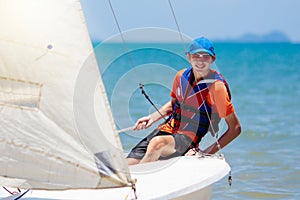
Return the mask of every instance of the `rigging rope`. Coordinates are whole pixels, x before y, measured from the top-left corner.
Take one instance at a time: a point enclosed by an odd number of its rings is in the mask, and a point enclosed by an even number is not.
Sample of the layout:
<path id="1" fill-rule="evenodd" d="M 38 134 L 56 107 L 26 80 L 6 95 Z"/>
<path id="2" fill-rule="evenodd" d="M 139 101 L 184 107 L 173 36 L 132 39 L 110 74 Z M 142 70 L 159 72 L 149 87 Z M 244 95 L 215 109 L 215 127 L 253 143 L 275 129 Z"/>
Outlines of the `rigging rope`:
<path id="1" fill-rule="evenodd" d="M 181 39 L 181 42 L 184 48 L 185 52 L 187 52 L 187 51 L 184 41 L 183 36 L 178 23 L 174 9 L 172 5 L 171 0 L 168 0 L 169 6 L 174 20 L 179 34 Z M 210 122 L 210 125 L 212 129 L 213 134 L 212 134 L 215 140 L 217 147 L 219 151 L 222 149 L 218 141 L 218 132 L 215 131 L 213 126 L 212 123 L 211 117 L 209 116 L 208 109 L 207 109 L 205 104 L 204 103 L 205 110 Z M 202 95 L 201 94 L 201 98 L 204 99 Z"/>
<path id="2" fill-rule="evenodd" d="M 122 42 L 123 46 L 125 50 L 126 54 L 128 57 L 130 61 L 130 63 L 133 69 L 134 67 L 135 66 L 129 50 L 126 44 L 124 36 L 118 21 L 114 10 L 110 0 L 108 0 L 111 12 L 112 12 L 113 16 L 119 32 Z M 135 73 L 136 79 L 137 81 L 138 79 L 138 77 Z"/>
<path id="3" fill-rule="evenodd" d="M 175 22 L 178 32 L 180 36 L 182 45 L 183 45 L 184 50 L 185 54 L 187 51 L 185 43 L 183 37 L 181 30 L 180 30 L 178 22 L 176 17 L 175 12 L 172 5 L 171 0 L 168 0 L 169 6 L 171 10 L 173 18 Z"/>
<path id="4" fill-rule="evenodd" d="M 136 67 L 135 66 L 129 50 L 127 47 L 125 39 L 117 18 L 112 5 L 110 0 L 108 0 L 110 8 L 114 17 L 115 22 L 118 28 L 118 30 L 122 40 L 122 43 L 126 52 L 126 53 L 129 58 L 131 65 L 132 68 Z M 144 89 L 144 85 L 139 81 L 138 80 L 139 86 L 139 87 L 142 93 L 145 97 L 155 109 L 160 115 L 164 120 L 166 120 L 165 118 L 159 110 L 151 100 L 149 96 L 146 93 Z M 135 73 L 136 79 L 137 81 L 138 79 L 138 77 Z M 122 130 L 129 129 L 127 128 L 126 128 Z M 128 127 L 131 128 L 133 127 Z"/>
<path id="5" fill-rule="evenodd" d="M 17 190 L 19 191 L 14 191 L 12 192 L 5 187 L 3 185 L 2 188 L 6 190 L 6 191 L 12 195 L 16 195 L 19 194 L 19 196 L 13 199 L 16 200 L 21 199 L 28 191 L 29 193 L 29 189 L 28 189 L 22 193 L 20 189 L 18 187 Z"/>

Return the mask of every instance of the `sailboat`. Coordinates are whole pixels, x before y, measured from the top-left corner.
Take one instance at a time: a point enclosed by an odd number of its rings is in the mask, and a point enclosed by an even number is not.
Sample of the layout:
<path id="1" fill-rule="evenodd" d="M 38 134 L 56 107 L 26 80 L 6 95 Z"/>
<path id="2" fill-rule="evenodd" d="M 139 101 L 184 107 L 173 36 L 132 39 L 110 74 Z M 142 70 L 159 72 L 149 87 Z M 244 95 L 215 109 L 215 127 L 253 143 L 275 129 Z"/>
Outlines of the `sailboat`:
<path id="1" fill-rule="evenodd" d="M 0 183 L 6 190 L 0 188 L 0 198 L 9 199 L 113 199 L 211 199 L 212 184 L 218 181 L 228 174 L 230 167 L 223 156 L 202 156 L 180 157 L 167 160 L 148 163 L 128 167 L 124 157 L 122 146 L 110 107 L 89 36 L 80 2 L 76 0 L 0 0 L 0 7 L 0 153 Z M 11 194 L 6 191 L 20 189 L 20 191 Z"/>

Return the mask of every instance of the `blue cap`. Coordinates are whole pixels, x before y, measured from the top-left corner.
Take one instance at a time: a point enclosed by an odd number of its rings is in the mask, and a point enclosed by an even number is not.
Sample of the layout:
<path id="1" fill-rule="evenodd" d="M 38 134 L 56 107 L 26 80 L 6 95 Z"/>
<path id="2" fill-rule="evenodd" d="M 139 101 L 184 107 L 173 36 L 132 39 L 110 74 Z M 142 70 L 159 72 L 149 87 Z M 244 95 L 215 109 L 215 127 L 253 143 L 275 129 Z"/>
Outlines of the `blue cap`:
<path id="1" fill-rule="evenodd" d="M 205 37 L 201 37 L 194 40 L 193 41 L 190 46 L 189 49 L 188 53 L 193 54 L 200 52 L 205 52 L 211 55 L 211 56 L 215 56 L 214 48 L 212 42 L 206 38 Z"/>

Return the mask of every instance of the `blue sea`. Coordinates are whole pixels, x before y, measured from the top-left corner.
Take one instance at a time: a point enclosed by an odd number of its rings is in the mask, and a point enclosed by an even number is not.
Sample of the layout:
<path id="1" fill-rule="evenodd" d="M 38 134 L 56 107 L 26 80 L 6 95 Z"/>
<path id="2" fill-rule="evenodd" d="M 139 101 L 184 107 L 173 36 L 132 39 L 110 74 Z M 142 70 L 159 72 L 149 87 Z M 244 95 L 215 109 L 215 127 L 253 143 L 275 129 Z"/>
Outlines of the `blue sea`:
<path id="1" fill-rule="evenodd" d="M 300 78 L 300 44 L 282 43 L 214 43 L 217 59 L 213 67 L 222 73 L 228 81 L 232 94 L 232 100 L 237 114 L 242 124 L 242 132 L 240 136 L 221 151 L 225 156 L 232 169 L 233 184 L 229 186 L 226 177 L 214 185 L 213 200 L 252 199 L 277 199 L 292 200 L 300 198 Z M 185 55 L 186 44 L 174 43 L 97 43 L 94 47 L 112 110 L 118 129 L 122 129 L 132 126 L 138 118 L 151 113 L 154 109 L 141 93 L 139 83 L 144 84 L 143 88 L 155 105 L 159 107 L 169 100 L 169 94 L 175 73 L 180 69 L 188 66 Z M 120 134 L 124 150 L 127 151 L 151 130 L 137 132 L 126 131 Z M 202 148 L 215 140 L 208 137 L 203 140 Z M 226 129 L 224 121 L 221 125 L 222 132 Z"/>

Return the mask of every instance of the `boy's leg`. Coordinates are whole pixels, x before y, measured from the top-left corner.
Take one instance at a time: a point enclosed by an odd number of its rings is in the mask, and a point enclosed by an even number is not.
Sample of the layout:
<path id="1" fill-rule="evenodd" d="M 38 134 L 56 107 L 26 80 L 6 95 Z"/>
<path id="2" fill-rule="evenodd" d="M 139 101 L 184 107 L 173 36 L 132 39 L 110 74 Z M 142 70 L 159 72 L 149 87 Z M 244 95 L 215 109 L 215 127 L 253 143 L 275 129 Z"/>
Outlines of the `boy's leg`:
<path id="1" fill-rule="evenodd" d="M 142 158 L 143 158 L 146 153 L 148 146 L 149 143 L 151 139 L 159 133 L 159 130 L 154 130 L 154 131 L 150 133 L 147 137 L 143 138 L 131 151 L 128 155 L 126 159 L 129 166 L 130 165 L 138 164 Z"/>
<path id="2" fill-rule="evenodd" d="M 168 156 L 175 153 L 176 152 L 175 145 L 175 141 L 173 136 L 171 135 L 159 135 L 161 136 L 157 136 L 151 139 L 144 157 L 141 159 L 140 163 L 142 163 L 156 161 L 162 156 L 163 157 Z"/>

